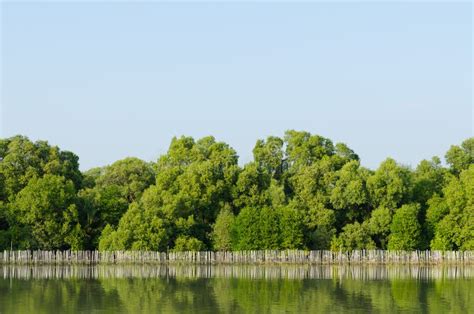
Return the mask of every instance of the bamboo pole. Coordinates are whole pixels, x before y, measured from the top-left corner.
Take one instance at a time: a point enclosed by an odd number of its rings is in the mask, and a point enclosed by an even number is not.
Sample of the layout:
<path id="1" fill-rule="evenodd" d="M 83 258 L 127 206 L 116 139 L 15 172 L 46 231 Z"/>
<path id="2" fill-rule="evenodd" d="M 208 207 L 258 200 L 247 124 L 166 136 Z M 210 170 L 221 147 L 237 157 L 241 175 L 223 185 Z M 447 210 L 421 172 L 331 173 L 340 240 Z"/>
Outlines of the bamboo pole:
<path id="1" fill-rule="evenodd" d="M 411 264 L 418 265 L 441 264 L 474 264 L 474 251 L 394 251 L 372 250 L 354 250 L 349 252 L 286 250 L 237 251 L 231 252 L 214 252 L 210 251 L 196 252 L 173 252 L 135 251 L 106 251 L 102 252 L 96 251 L 50 251 L 36 250 L 12 251 L 6 250 L 0 253 L 0 264 L 50 265 L 83 264 L 146 264 L 153 263 L 157 264 L 170 263 L 205 264 L 271 264 L 275 263 L 292 264 Z"/>

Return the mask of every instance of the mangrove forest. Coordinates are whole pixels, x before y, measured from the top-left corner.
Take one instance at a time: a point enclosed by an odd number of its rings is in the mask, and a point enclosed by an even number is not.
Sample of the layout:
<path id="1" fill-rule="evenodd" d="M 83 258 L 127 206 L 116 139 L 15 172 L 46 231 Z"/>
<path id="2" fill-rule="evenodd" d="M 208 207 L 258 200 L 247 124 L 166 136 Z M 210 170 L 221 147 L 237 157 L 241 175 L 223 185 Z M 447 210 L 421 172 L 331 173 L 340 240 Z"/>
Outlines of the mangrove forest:
<path id="1" fill-rule="evenodd" d="M 82 172 L 79 168 L 79 156 L 42 141 L 34 142 L 23 136 L 0 139 L 0 250 L 92 250 L 107 251 L 130 250 L 170 252 L 186 251 L 299 250 L 326 250 L 341 251 L 364 250 L 474 250 L 474 137 L 450 147 L 442 160 L 438 157 L 422 161 L 415 167 L 406 166 L 388 157 L 375 170 L 363 167 L 356 152 L 346 145 L 308 132 L 289 130 L 281 137 L 272 136 L 257 141 L 253 150 L 253 160 L 243 165 L 239 164 L 236 150 L 211 136 L 198 139 L 186 136 L 173 138 L 166 154 L 151 162 L 132 157 L 117 161 L 112 164 Z"/>

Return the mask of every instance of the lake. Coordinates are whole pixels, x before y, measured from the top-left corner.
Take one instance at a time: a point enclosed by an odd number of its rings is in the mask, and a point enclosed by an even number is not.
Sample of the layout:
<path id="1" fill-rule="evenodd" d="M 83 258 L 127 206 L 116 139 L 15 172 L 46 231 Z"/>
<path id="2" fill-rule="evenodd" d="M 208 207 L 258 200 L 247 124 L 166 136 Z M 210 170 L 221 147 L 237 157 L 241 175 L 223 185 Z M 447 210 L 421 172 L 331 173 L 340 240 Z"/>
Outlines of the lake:
<path id="1" fill-rule="evenodd" d="M 474 313 L 474 266 L 401 266 L 273 265 L 222 266 L 201 265 L 146 265 L 132 266 L 112 265 L 82 266 L 0 266 L 0 313 L 205 313 L 401 313 Z"/>

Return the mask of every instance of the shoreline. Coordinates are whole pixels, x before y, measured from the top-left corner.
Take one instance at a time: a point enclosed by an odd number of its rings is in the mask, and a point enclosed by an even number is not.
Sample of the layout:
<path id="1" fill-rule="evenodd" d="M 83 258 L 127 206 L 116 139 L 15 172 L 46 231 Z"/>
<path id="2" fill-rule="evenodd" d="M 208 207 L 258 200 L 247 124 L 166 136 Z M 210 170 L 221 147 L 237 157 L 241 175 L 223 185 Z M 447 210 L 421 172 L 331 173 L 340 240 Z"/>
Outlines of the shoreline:
<path id="1" fill-rule="evenodd" d="M 83 265 L 108 264 L 138 264 L 186 264 L 247 265 L 271 265 L 275 264 L 316 265 L 351 265 L 381 265 L 392 264 L 403 265 L 407 264 L 414 265 L 437 265 L 441 264 L 474 265 L 474 251 L 396 251 L 374 250 L 356 250 L 349 252 L 320 250 L 316 251 L 292 250 L 272 250 L 219 252 L 208 251 L 200 252 L 166 252 L 144 251 L 63 251 L 23 250 L 19 251 L 0 251 L 0 265 L 70 265 L 79 264 Z"/>

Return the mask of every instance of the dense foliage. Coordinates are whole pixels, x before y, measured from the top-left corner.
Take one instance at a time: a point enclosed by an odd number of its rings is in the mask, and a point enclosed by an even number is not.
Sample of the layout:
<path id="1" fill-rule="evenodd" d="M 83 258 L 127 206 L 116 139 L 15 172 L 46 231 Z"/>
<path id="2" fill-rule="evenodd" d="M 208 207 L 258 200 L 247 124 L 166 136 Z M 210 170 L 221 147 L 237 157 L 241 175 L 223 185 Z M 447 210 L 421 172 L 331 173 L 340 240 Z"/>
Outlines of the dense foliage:
<path id="1" fill-rule="evenodd" d="M 429 249 L 454 250 L 474 250 L 474 138 L 467 139 L 460 146 L 452 146 L 445 156 L 447 166 L 443 166 L 439 157 L 421 161 L 414 170 L 388 158 L 374 171 L 361 166 L 358 155 L 345 145 L 317 135 L 291 130 L 283 138 L 273 137 L 257 141 L 254 150 L 254 160 L 243 166 L 239 166 L 237 153 L 228 145 L 209 137 L 196 140 L 190 137 L 173 138 L 167 153 L 151 164 L 136 158 L 127 158 L 102 168 L 95 168 L 83 173 L 79 172 L 79 158 L 71 152 L 64 151 L 43 141 L 31 142 L 28 138 L 20 136 L 0 140 L 0 249 L 90 249 L 111 250 L 236 250 L 259 249 L 323 249 L 344 250 L 377 248 L 396 250 Z"/>

